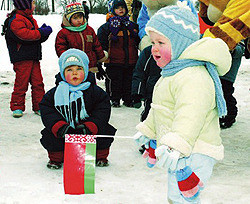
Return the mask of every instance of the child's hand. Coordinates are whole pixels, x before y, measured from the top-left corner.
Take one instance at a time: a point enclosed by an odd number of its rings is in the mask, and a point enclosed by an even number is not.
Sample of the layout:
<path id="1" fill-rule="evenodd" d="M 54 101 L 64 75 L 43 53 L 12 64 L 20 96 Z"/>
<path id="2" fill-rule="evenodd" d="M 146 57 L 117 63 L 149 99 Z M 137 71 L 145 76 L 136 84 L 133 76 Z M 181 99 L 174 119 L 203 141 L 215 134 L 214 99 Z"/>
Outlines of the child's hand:
<path id="1" fill-rule="evenodd" d="M 43 25 L 42 24 L 41 28 L 47 27 L 47 26 L 44 22 Z"/>
<path id="2" fill-rule="evenodd" d="M 186 166 L 186 167 L 177 171 L 176 172 L 176 176 L 178 184 L 178 186 L 182 196 L 188 201 L 192 201 L 196 199 L 198 196 L 200 192 L 204 187 L 204 185 L 202 181 L 199 178 L 192 170 L 189 166 Z"/>
<path id="3" fill-rule="evenodd" d="M 57 133 L 57 137 L 61 138 L 65 138 L 65 134 L 85 134 L 83 135 L 90 134 L 91 136 L 92 132 L 83 124 L 79 125 L 75 128 L 74 128 L 69 125 L 65 125 L 60 128 Z"/>
<path id="4" fill-rule="evenodd" d="M 92 135 L 93 133 L 85 126 L 87 125 L 81 124 L 76 127 L 76 131 L 80 132 L 78 133 L 81 134 L 88 135 Z"/>
<path id="5" fill-rule="evenodd" d="M 143 157 L 146 158 L 148 157 L 147 162 L 147 166 L 150 168 L 154 167 L 156 162 L 155 150 L 156 148 L 156 140 L 150 140 L 149 145 L 149 147 L 145 149 L 144 154 L 143 152 Z"/>
<path id="6" fill-rule="evenodd" d="M 96 77 L 98 80 L 102 80 L 106 77 L 106 73 L 102 67 L 102 63 L 99 63 L 97 64 L 98 70 L 97 74 L 96 72 Z"/>
<path id="7" fill-rule="evenodd" d="M 145 145 L 146 148 L 150 147 L 149 146 L 150 139 L 142 134 L 142 133 L 138 131 L 134 136 L 134 139 L 136 143 L 140 146 Z"/>
<path id="8" fill-rule="evenodd" d="M 42 25 L 43 26 L 38 29 L 42 37 L 48 37 L 52 32 L 52 28 L 50 26 Z"/>
<path id="9" fill-rule="evenodd" d="M 157 164 L 159 167 L 163 167 L 172 170 L 170 171 L 174 171 L 176 169 L 178 160 L 180 156 L 180 152 L 173 149 L 172 149 L 166 145 L 160 145 L 155 151 L 155 156 L 159 158 L 159 162 L 158 160 Z"/>
<path id="10" fill-rule="evenodd" d="M 57 137 L 60 138 L 65 138 L 65 134 L 76 134 L 76 130 L 70 126 L 68 125 L 64 125 L 58 130 L 57 135 Z"/>

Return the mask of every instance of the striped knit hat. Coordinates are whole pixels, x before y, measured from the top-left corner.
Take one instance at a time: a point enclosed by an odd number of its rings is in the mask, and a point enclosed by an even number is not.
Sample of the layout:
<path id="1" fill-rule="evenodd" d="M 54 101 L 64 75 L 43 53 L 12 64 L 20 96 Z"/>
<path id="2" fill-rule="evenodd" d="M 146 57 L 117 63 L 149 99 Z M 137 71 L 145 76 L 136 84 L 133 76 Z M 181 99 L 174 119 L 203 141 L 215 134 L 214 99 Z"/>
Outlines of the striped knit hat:
<path id="1" fill-rule="evenodd" d="M 71 16 L 72 17 L 74 14 L 78 13 L 82 13 L 84 17 L 84 14 L 85 16 L 84 9 L 81 3 L 77 2 L 75 2 L 68 4 L 66 7 L 65 12 L 65 16 L 70 23 Z"/>
<path id="2" fill-rule="evenodd" d="M 13 1 L 15 8 L 20 10 L 31 9 L 32 1 L 34 0 L 13 0 Z"/>
<path id="3" fill-rule="evenodd" d="M 184 5 L 177 6 L 168 6 L 161 9 L 153 16 L 150 19 L 146 26 L 146 31 L 149 35 L 149 31 L 153 31 L 169 39 L 171 43 L 172 55 L 171 60 L 177 59 L 186 48 L 200 38 L 199 27 L 199 23 L 197 17 L 191 12 L 190 8 Z"/>

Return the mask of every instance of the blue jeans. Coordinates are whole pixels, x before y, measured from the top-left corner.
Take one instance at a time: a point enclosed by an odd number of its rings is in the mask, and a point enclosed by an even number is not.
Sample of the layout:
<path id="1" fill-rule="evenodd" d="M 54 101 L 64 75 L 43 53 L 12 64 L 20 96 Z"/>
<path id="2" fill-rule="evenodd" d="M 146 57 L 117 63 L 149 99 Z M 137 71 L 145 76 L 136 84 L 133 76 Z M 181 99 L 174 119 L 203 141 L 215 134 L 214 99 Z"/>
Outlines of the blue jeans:
<path id="1" fill-rule="evenodd" d="M 190 166 L 192 170 L 200 179 L 203 183 L 205 188 L 207 182 L 210 178 L 212 174 L 213 168 L 216 162 L 214 158 L 201 154 L 196 153 L 191 155 L 188 157 L 180 158 L 177 164 L 177 170 L 182 169 L 186 166 Z M 168 200 L 170 203 L 177 204 L 186 204 L 190 203 L 195 204 L 201 203 L 200 202 L 199 195 L 195 201 L 189 202 L 183 198 L 181 194 L 178 186 L 175 172 L 168 172 Z"/>

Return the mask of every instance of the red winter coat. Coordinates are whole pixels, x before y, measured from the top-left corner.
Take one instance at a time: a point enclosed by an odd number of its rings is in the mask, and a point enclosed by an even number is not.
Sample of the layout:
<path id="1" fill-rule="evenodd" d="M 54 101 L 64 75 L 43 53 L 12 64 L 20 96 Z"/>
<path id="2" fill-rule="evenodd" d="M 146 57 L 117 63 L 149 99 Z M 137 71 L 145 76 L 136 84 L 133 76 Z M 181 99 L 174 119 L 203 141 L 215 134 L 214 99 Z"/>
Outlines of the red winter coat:
<path id="1" fill-rule="evenodd" d="M 98 72 L 97 66 L 97 62 L 103 62 L 107 59 L 95 32 L 93 28 L 88 25 L 85 27 L 87 28 L 80 32 L 71 31 L 65 28 L 67 26 L 71 26 L 69 22 L 67 21 L 65 17 L 63 17 L 62 29 L 59 31 L 56 38 L 55 47 L 58 58 L 65 51 L 71 48 L 74 48 L 79 49 L 85 52 L 89 58 L 89 71 L 94 72 Z"/>
<path id="2" fill-rule="evenodd" d="M 38 29 L 37 21 L 33 18 L 32 13 L 32 12 L 29 8 L 25 10 L 15 10 L 10 18 L 8 26 L 9 28 L 5 36 L 8 48 L 11 61 L 13 63 L 25 60 L 41 60 L 42 53 L 41 52 L 41 43 L 47 39 L 41 39 L 41 35 Z"/>

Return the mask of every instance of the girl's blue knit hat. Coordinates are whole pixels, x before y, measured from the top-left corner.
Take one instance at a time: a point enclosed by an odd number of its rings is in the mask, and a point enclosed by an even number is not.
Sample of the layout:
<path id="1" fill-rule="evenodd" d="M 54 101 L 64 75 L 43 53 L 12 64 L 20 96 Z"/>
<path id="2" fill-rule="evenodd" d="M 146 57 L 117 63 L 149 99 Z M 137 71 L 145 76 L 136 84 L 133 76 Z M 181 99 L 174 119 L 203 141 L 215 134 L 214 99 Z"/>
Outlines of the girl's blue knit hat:
<path id="1" fill-rule="evenodd" d="M 200 36 L 199 27 L 199 23 L 197 17 L 191 12 L 190 8 L 184 5 L 183 7 L 177 6 L 168 6 L 161 9 L 153 16 L 150 19 L 146 26 L 145 30 L 149 35 L 149 31 L 153 31 L 168 38 L 171 43 L 172 55 L 171 60 L 178 59 L 182 52 L 190 45 L 196 41 L 199 40 Z"/>
<path id="2" fill-rule="evenodd" d="M 69 49 L 62 54 L 59 59 L 59 61 L 60 73 L 63 80 L 66 81 L 65 79 L 64 72 L 65 68 L 66 68 L 69 66 L 75 65 L 83 67 L 85 75 L 84 82 L 87 78 L 89 69 L 88 65 L 89 63 L 89 59 L 85 52 L 81 51 L 82 50 L 71 48 L 73 49 Z"/>

